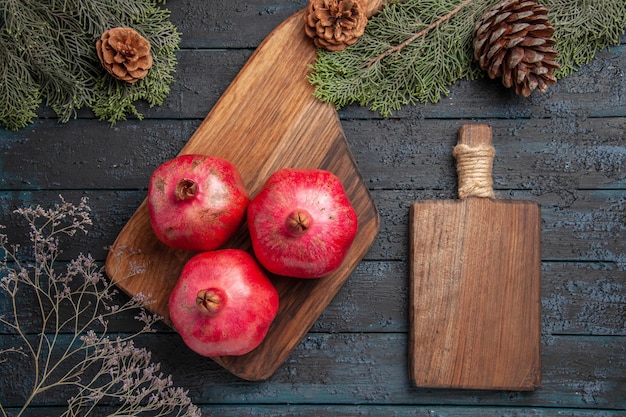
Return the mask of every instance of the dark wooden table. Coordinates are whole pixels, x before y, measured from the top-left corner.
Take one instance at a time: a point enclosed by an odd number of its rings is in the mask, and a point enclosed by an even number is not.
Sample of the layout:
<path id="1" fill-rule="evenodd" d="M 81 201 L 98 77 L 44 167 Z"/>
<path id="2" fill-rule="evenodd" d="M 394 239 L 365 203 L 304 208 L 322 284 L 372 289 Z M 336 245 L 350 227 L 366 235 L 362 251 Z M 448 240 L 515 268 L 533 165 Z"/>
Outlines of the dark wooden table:
<path id="1" fill-rule="evenodd" d="M 266 382 L 246 382 L 232 375 L 211 360 L 192 354 L 168 327 L 159 324 L 157 333 L 141 339 L 177 386 L 184 387 L 206 416 L 357 416 L 617 416 L 626 413 L 626 45 L 624 36 L 622 45 L 598 52 L 596 59 L 543 94 L 521 99 L 491 80 L 458 82 L 440 103 L 405 108 L 386 120 L 356 105 L 340 110 L 343 129 L 380 212 L 381 228 L 371 250 L 330 305 L 280 369 Z M 542 386 L 533 392 L 478 391 L 420 389 L 410 386 L 407 370 L 408 211 L 413 200 L 456 198 L 456 176 L 451 150 L 460 126 L 473 120 L 493 125 L 496 150 L 494 177 L 497 198 L 535 200 L 542 209 Z M 146 195 L 148 177 L 157 165 L 177 154 L 265 36 L 285 19 L 305 6 L 307 1 L 228 1 L 168 0 L 173 20 L 183 34 L 175 83 L 163 107 L 141 109 L 146 118 L 107 125 L 83 110 L 67 124 L 59 124 L 49 110 L 41 109 L 39 120 L 17 132 L 0 130 L 0 218 L 10 234 L 26 233 L 13 225 L 17 206 L 58 203 L 58 195 L 75 202 L 87 195 L 95 224 L 87 236 L 75 238 L 63 254 L 65 260 L 87 251 L 104 265 L 106 250 Z M 18 406 L 19 397 L 13 375 L 1 374 L 0 401 L 5 407 Z M 64 402 L 61 397 L 42 395 L 37 415 L 55 415 Z M 112 323 L 115 332 L 128 331 L 132 317 Z M 12 335 L 0 327 L 0 346 L 6 346 Z"/>

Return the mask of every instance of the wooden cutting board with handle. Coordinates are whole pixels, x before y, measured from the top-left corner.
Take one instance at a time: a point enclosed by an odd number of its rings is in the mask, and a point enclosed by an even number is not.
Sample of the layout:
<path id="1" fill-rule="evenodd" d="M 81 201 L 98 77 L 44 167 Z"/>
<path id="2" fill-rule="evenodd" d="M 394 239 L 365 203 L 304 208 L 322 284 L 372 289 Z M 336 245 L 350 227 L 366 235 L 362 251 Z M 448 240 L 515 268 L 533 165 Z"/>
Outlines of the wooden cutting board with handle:
<path id="1" fill-rule="evenodd" d="M 255 195 L 270 174 L 283 167 L 319 168 L 331 171 L 341 179 L 358 216 L 358 233 L 343 265 L 334 273 L 320 279 L 300 279 L 270 276 L 280 295 L 279 312 L 262 344 L 248 355 L 212 358 L 229 371 L 244 379 L 254 381 L 268 379 L 284 361 L 308 331 L 345 282 L 369 249 L 379 230 L 379 219 L 377 209 L 351 153 L 336 110 L 313 97 L 313 88 L 307 80 L 310 65 L 316 59 L 316 48 L 304 32 L 303 10 L 292 16 L 271 32 L 254 53 L 179 154 L 199 153 L 218 156 L 233 162 L 238 168 L 251 195 Z M 145 199 L 116 239 L 106 261 L 106 274 L 123 290 L 130 295 L 149 294 L 154 302 L 148 309 L 163 316 L 166 323 L 170 324 L 167 304 L 170 293 L 184 264 L 193 254 L 171 249 L 161 244 L 152 231 Z M 227 246 L 252 251 L 245 225 Z M 370 1 L 370 13 L 379 8 L 383 1 Z"/>
<path id="2" fill-rule="evenodd" d="M 415 202 L 410 209 L 410 298 L 409 372 L 412 383 L 419 387 L 519 390 L 531 390 L 540 385 L 541 371 L 541 330 L 540 313 L 541 257 L 540 242 L 541 220 L 539 206 L 533 201 L 494 200 L 491 176 L 494 149 L 491 143 L 492 131 L 489 125 L 472 124 L 462 126 L 454 152 L 459 180 L 459 200 L 447 200 Z"/>

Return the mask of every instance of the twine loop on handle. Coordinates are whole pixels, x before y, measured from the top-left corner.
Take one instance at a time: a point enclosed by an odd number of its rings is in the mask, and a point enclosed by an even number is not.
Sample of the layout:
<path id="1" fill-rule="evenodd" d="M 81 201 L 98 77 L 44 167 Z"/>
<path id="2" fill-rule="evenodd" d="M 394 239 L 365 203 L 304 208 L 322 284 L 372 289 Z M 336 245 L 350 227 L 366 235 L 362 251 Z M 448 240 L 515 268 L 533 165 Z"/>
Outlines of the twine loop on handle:
<path id="1" fill-rule="evenodd" d="M 458 179 L 458 194 L 460 199 L 464 199 L 468 197 L 494 198 L 492 172 L 493 160 L 495 153 L 494 147 L 490 145 L 480 145 L 472 146 L 461 143 L 455 146 L 453 150 L 453 155 L 456 160 Z"/>

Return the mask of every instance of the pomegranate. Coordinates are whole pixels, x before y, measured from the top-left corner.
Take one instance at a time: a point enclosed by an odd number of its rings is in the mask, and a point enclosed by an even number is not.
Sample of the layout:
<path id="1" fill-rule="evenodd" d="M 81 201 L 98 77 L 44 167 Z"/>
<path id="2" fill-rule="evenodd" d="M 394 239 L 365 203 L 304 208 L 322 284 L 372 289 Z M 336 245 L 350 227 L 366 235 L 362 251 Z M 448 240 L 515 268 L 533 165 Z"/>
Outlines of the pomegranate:
<path id="1" fill-rule="evenodd" d="M 320 278 L 338 269 L 345 257 L 355 237 L 357 230 L 357 216 L 339 178 L 329 171 L 318 169 L 305 169 L 285 168 L 272 173 L 258 194 L 250 201 L 247 217 L 253 250 L 259 262 L 269 271 L 276 274 L 299 278 Z"/>
<path id="2" fill-rule="evenodd" d="M 179 156 L 163 163 L 153 172 L 149 182 L 147 203 L 152 227 L 158 239 L 165 244 L 174 248 L 190 251 L 204 251 L 218 249 L 236 232 L 245 219 L 245 214 L 249 200 L 249 196 L 239 172 L 231 162 L 214 156 L 190 154 Z"/>
<path id="3" fill-rule="evenodd" d="M 253 257 L 249 253 L 239 249 L 223 249 L 196 254 L 186 263 L 176 284 L 170 295 L 168 308 L 172 323 L 190 349 L 203 356 L 242 355 L 251 351 L 261 343 L 277 313 L 279 301 L 279 296 L 274 286 Z"/>

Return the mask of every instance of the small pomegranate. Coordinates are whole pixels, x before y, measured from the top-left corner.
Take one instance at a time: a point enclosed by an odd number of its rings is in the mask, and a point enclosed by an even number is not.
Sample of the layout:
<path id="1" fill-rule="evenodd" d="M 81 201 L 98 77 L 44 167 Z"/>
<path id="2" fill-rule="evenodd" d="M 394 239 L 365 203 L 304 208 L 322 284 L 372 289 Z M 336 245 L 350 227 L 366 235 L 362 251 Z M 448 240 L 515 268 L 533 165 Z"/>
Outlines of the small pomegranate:
<path id="1" fill-rule="evenodd" d="M 175 286 L 170 295 L 168 308 L 172 323 L 190 349 L 203 356 L 243 355 L 251 351 L 261 343 L 278 311 L 279 297 L 275 288 L 256 261 L 249 253 L 239 249 L 222 249 L 196 254 L 187 261 Z"/>
<path id="2" fill-rule="evenodd" d="M 179 156 L 163 163 L 153 172 L 149 182 L 147 201 L 152 228 L 160 241 L 173 248 L 197 252 L 217 249 L 233 236 L 245 219 L 245 214 L 249 200 L 249 196 L 239 172 L 231 162 L 214 156 L 190 154 Z"/>
<path id="3" fill-rule="evenodd" d="M 318 278 L 329 274 L 340 267 L 355 237 L 357 230 L 357 216 L 339 178 L 329 171 L 317 169 L 304 169 L 284 168 L 271 175 L 257 195 L 250 201 L 247 217 L 253 250 L 259 262 L 269 271 L 276 274 L 299 278 Z"/>

